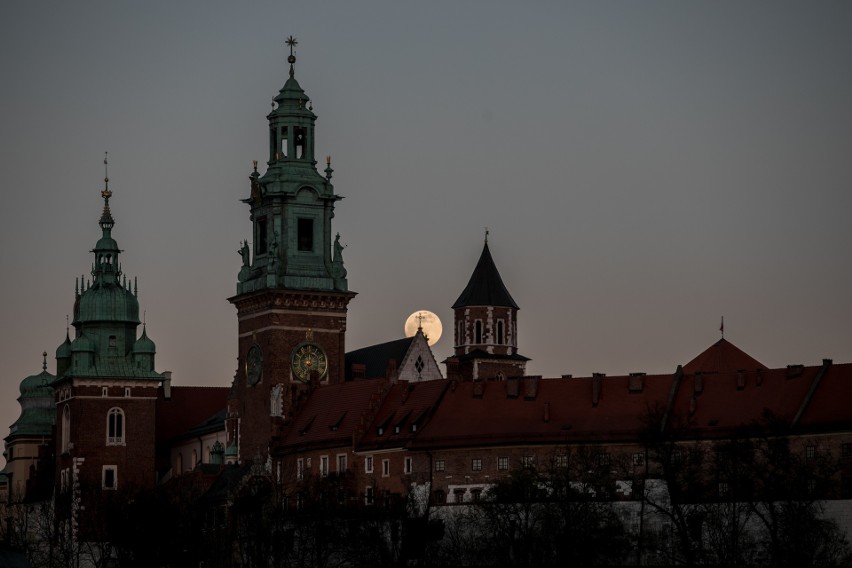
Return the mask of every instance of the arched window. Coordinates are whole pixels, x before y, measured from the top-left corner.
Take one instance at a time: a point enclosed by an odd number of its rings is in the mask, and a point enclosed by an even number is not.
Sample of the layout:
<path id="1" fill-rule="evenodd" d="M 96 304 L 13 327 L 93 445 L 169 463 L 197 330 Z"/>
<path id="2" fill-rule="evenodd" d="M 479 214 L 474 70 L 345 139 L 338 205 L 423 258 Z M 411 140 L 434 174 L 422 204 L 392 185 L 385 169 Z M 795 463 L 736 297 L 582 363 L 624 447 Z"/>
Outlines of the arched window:
<path id="1" fill-rule="evenodd" d="M 107 445 L 124 445 L 125 441 L 124 435 L 125 431 L 125 423 L 123 410 L 119 408 L 113 408 L 108 411 L 107 426 Z"/>
<path id="2" fill-rule="evenodd" d="M 62 418 L 61 441 L 61 453 L 68 453 L 70 449 L 70 407 L 66 404 L 63 409 Z"/>
<path id="3" fill-rule="evenodd" d="M 503 320 L 497 320 L 497 344 L 501 345 L 504 344 L 504 324 Z"/>
<path id="4" fill-rule="evenodd" d="M 482 321 L 478 319 L 475 323 L 475 343 L 477 344 L 481 344 L 482 342 Z"/>

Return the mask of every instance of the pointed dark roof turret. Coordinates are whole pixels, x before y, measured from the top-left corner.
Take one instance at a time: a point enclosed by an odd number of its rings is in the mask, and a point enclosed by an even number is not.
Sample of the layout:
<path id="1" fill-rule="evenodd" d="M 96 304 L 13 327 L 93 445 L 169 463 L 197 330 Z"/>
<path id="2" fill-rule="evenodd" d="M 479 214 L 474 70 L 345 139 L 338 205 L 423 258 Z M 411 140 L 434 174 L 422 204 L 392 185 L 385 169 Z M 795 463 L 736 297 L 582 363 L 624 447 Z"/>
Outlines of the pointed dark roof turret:
<path id="1" fill-rule="evenodd" d="M 466 287 L 451 308 L 455 309 L 470 306 L 497 306 L 510 307 L 515 309 L 519 308 L 506 288 L 494 263 L 486 240 L 480 258 Z"/>

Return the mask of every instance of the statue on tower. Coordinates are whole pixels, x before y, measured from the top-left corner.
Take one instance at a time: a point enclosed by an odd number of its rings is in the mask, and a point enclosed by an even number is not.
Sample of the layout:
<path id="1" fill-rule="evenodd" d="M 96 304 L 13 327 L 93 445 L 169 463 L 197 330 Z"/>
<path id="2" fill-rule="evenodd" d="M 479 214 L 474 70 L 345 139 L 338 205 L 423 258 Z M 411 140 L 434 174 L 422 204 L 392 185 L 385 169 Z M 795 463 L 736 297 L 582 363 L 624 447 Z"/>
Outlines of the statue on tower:
<path id="1" fill-rule="evenodd" d="M 332 277 L 334 280 L 335 289 L 340 290 L 347 290 L 347 284 L 346 280 L 347 272 L 343 263 L 342 252 L 345 247 L 340 242 L 340 236 L 337 232 L 334 243 L 334 250 L 332 264 Z"/>

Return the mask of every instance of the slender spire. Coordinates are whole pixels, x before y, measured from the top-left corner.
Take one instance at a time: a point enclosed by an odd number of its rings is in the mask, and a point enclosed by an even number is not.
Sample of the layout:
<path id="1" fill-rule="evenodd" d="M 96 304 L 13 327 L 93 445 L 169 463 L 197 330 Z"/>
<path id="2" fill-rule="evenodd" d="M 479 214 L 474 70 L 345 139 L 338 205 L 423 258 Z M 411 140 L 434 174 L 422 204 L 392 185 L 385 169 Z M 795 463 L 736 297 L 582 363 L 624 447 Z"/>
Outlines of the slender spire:
<path id="1" fill-rule="evenodd" d="M 721 337 L 724 338 L 724 316 L 721 317 L 721 322 L 720 329 Z"/>
<path id="2" fill-rule="evenodd" d="M 109 204 L 109 200 L 112 195 L 112 193 L 108 186 L 109 181 L 108 172 L 108 153 L 105 152 L 104 164 L 105 168 L 104 189 L 101 194 L 104 199 L 104 209 L 99 223 L 106 236 L 115 223 L 110 211 Z"/>
<path id="3" fill-rule="evenodd" d="M 47 351 L 44 351 L 43 354 L 43 371 L 47 372 Z"/>
<path id="4" fill-rule="evenodd" d="M 290 77 L 294 77 L 294 65 L 296 61 L 296 58 L 294 54 L 294 47 L 299 43 L 291 34 L 285 41 L 285 45 L 289 46 L 290 51 L 290 55 L 288 56 L 287 60 L 290 65 L 289 73 Z"/>

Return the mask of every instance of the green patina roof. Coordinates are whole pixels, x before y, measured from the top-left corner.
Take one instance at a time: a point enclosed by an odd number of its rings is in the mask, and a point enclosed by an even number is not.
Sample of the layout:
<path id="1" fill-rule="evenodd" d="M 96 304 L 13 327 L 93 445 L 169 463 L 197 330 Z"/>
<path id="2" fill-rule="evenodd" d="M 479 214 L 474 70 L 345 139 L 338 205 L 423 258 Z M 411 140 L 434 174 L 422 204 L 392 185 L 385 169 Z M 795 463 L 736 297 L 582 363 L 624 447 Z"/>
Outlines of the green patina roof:
<path id="1" fill-rule="evenodd" d="M 134 279 L 130 284 L 123 274 L 119 259 L 121 252 L 111 233 L 115 223 L 109 204 L 112 193 L 108 187 L 108 177 L 105 177 L 105 187 L 101 194 L 104 201 L 103 211 L 98 223 L 103 233 L 92 250 L 94 257 L 91 271 L 92 281 L 80 280 L 75 288 L 74 317 L 72 323 L 75 329 L 75 338 L 72 342 L 66 333 L 66 341 L 57 349 L 57 359 L 66 359 L 61 366 L 63 377 L 122 378 L 139 378 L 162 379 L 162 375 L 154 371 L 155 343 L 148 337 L 145 327 L 137 340 L 139 320 L 138 288 Z"/>
<path id="2" fill-rule="evenodd" d="M 43 369 L 41 373 L 27 377 L 20 383 L 20 395 L 18 399 L 21 406 L 21 415 L 10 428 L 10 436 L 34 435 L 38 436 L 51 434 L 55 418 L 54 399 L 53 390 L 50 385 L 56 378 L 47 371 L 47 352 L 43 352 Z"/>

